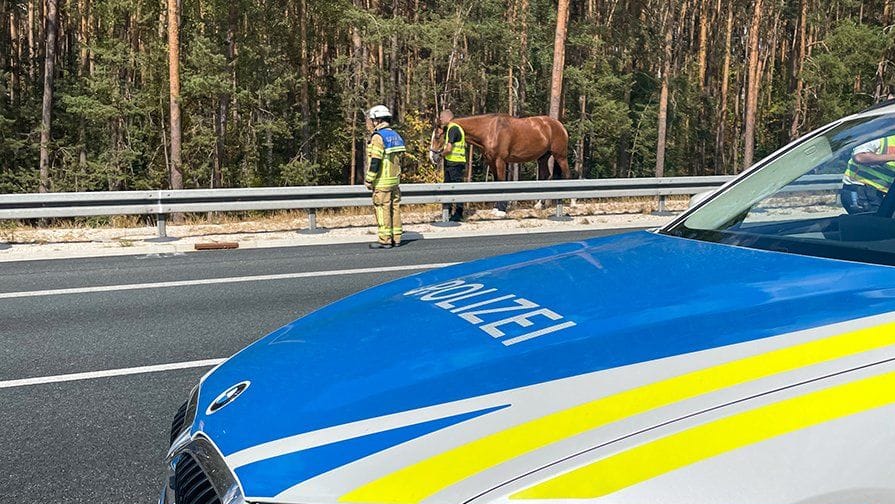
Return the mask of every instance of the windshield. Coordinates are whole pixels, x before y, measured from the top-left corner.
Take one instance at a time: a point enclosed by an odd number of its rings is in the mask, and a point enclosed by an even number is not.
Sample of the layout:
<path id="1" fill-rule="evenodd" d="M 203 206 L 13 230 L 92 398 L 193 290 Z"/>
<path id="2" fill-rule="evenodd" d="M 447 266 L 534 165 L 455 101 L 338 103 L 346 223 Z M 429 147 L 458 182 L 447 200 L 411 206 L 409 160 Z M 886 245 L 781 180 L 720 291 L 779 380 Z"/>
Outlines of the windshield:
<path id="1" fill-rule="evenodd" d="M 885 115 L 846 121 L 820 131 L 775 156 L 759 169 L 751 172 L 665 230 L 666 234 L 745 247 L 879 264 L 895 265 L 895 199 L 889 197 L 889 190 L 895 179 L 895 115 Z"/>

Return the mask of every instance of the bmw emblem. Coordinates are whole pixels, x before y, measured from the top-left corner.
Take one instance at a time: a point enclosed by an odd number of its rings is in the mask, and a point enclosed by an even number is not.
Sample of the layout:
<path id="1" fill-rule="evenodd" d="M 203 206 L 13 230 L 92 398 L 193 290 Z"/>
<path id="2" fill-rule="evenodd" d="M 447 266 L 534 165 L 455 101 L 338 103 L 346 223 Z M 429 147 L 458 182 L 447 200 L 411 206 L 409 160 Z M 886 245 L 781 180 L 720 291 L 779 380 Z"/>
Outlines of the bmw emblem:
<path id="1" fill-rule="evenodd" d="M 232 386 L 218 396 L 209 406 L 206 412 L 207 415 L 211 415 L 232 402 L 250 386 L 250 381 L 244 381 Z"/>

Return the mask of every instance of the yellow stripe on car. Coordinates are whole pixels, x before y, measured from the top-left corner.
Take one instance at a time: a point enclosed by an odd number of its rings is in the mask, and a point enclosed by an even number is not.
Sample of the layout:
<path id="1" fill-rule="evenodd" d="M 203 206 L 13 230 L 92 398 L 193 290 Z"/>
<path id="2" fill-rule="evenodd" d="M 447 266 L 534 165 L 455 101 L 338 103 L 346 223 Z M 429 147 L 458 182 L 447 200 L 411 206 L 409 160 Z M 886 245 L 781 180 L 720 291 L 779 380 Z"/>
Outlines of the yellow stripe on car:
<path id="1" fill-rule="evenodd" d="M 730 451 L 815 425 L 895 403 L 895 373 L 889 373 L 811 393 L 711 422 L 614 455 L 542 483 L 512 495 L 510 499 L 590 499 L 604 496 L 669 472 Z"/>
<path id="2" fill-rule="evenodd" d="M 467 443 L 389 474 L 357 488 L 341 496 L 340 502 L 404 504 L 418 503 L 440 491 L 473 475 L 550 444 L 614 422 L 680 401 L 750 381 L 890 345 L 895 344 L 895 322 L 817 340 L 718 365 L 622 392 L 550 414 Z"/>

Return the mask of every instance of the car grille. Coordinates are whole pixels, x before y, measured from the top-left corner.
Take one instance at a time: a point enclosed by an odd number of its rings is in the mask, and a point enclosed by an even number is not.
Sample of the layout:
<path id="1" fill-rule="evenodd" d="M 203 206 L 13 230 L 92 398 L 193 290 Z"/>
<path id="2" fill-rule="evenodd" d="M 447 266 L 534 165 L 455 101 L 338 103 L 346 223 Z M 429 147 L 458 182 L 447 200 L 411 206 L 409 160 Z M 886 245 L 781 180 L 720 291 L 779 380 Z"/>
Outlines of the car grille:
<path id="1" fill-rule="evenodd" d="M 177 463 L 175 470 L 175 482 L 174 489 L 176 504 L 221 504 L 221 501 L 203 469 L 191 455 L 184 454 Z"/>
<path id="2" fill-rule="evenodd" d="M 188 402 L 184 402 L 179 408 L 176 413 L 172 421 L 170 432 L 170 439 L 169 444 L 173 442 L 182 431 L 184 427 L 184 422 L 186 415 Z"/>

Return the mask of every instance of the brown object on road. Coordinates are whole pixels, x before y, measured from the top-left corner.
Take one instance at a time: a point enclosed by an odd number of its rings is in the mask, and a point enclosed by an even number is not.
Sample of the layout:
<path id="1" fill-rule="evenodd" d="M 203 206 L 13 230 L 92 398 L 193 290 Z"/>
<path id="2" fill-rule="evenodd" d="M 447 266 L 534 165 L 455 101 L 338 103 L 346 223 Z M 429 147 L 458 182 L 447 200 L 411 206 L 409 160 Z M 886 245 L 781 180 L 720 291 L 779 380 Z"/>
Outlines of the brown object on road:
<path id="1" fill-rule="evenodd" d="M 239 246 L 238 242 L 214 242 L 210 243 L 196 243 L 194 246 L 195 250 L 220 250 L 237 249 Z"/>
<path id="2" fill-rule="evenodd" d="M 505 114 L 488 114 L 459 118 L 453 118 L 452 122 L 458 124 L 464 131 L 467 142 L 481 149 L 497 181 L 506 181 L 507 163 L 519 163 L 537 160 L 539 167 L 539 181 L 554 178 L 549 168 L 548 161 L 551 155 L 562 172 L 562 178 L 568 179 L 571 175 L 567 160 L 568 140 L 568 133 L 560 122 L 547 116 L 538 116 L 518 118 Z M 441 151 L 445 141 L 445 128 L 438 125 L 433 133 L 431 149 Z"/>

